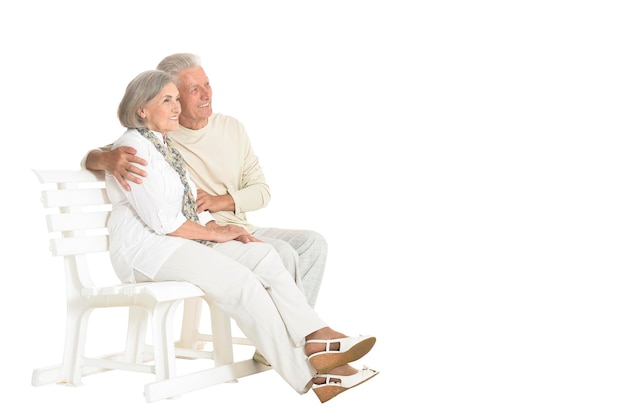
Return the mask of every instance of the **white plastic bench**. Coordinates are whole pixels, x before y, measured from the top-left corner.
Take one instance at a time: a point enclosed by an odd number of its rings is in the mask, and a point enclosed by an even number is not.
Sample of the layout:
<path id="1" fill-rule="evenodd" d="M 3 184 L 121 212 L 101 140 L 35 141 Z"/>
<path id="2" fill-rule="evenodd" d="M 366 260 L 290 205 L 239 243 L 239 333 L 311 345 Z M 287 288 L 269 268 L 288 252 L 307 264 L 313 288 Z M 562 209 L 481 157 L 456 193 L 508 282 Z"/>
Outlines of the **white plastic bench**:
<path id="1" fill-rule="evenodd" d="M 156 282 L 133 284 L 124 284 L 114 275 L 110 277 L 110 286 L 95 286 L 90 274 L 90 255 L 108 251 L 108 237 L 106 223 L 111 210 L 104 182 L 104 174 L 85 170 L 34 170 L 42 186 L 42 201 L 45 209 L 52 255 L 63 257 L 67 295 L 67 309 L 64 356 L 61 364 L 33 370 L 32 381 L 33 386 L 55 383 L 77 386 L 82 385 L 82 376 L 112 370 L 123 370 L 155 374 L 155 381 L 144 385 L 144 395 L 147 402 L 175 397 L 188 392 L 257 373 L 271 368 L 250 359 L 234 362 L 233 357 L 233 343 L 247 344 L 246 338 L 232 338 L 231 319 L 211 303 L 197 286 L 187 282 Z M 128 309 L 128 326 L 125 346 L 118 352 L 96 357 L 86 357 L 85 346 L 90 314 L 94 309 L 120 307 Z M 177 374 L 177 360 L 209 358 L 207 368 L 181 375 Z M 211 318 L 211 335 L 201 334 L 198 330 L 202 304 L 209 307 Z M 181 340 L 174 340 L 173 322 L 177 308 L 185 302 Z M 206 342 L 211 342 L 212 350 L 205 349 Z M 151 332 L 151 344 L 147 343 L 147 333 Z M 89 333 L 103 330 L 92 327 Z"/>

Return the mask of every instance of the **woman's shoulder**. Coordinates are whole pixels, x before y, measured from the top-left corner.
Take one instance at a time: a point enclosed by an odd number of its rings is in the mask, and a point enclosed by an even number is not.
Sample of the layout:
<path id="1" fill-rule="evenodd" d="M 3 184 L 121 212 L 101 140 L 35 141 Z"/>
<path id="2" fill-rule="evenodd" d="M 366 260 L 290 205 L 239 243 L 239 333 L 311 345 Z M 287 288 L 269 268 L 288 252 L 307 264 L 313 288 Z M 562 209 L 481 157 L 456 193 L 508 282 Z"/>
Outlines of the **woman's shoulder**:
<path id="1" fill-rule="evenodd" d="M 135 129 L 127 129 L 113 144 L 112 148 L 114 149 L 121 146 L 128 146 L 136 148 L 136 149 L 146 147 L 150 143 Z"/>

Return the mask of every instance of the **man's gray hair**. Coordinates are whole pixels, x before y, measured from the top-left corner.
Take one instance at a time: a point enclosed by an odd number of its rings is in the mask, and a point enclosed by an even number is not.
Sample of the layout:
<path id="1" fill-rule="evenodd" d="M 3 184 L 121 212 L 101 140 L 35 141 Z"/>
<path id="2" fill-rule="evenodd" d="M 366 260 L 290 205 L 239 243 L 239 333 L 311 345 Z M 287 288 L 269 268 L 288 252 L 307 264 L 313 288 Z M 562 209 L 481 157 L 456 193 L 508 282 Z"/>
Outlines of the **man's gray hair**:
<path id="1" fill-rule="evenodd" d="M 172 76 L 176 84 L 178 85 L 178 74 L 182 71 L 191 68 L 201 66 L 201 60 L 199 56 L 189 53 L 176 53 L 178 54 L 173 54 L 166 57 L 156 66 L 158 70 L 164 71 Z"/>

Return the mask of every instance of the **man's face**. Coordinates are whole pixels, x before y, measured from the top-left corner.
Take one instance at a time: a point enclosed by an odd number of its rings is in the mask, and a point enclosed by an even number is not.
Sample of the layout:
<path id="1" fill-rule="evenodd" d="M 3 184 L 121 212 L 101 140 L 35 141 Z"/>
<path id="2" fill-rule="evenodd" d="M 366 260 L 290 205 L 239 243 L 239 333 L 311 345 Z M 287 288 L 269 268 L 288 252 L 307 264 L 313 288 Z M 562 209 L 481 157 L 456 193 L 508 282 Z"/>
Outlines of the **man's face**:
<path id="1" fill-rule="evenodd" d="M 206 125 L 209 117 L 212 113 L 212 90 L 207 76 L 202 67 L 193 67 L 180 72 L 178 76 L 178 85 L 180 96 L 181 111 L 180 118 L 180 124 L 191 129 L 198 129 Z"/>

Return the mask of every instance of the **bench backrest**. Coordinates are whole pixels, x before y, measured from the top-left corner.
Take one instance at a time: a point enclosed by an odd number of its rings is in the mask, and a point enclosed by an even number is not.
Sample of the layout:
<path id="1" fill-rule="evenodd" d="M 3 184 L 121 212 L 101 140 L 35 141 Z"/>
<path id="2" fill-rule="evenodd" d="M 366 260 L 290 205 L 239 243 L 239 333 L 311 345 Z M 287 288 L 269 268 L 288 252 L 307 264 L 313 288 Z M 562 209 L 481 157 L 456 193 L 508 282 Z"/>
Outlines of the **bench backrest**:
<path id="1" fill-rule="evenodd" d="M 95 172 L 87 170 L 33 170 L 44 187 L 41 193 L 41 200 L 46 211 L 47 228 L 50 235 L 50 250 L 54 256 L 61 256 L 65 258 L 66 275 L 68 279 L 68 289 L 78 291 L 94 287 L 87 263 L 86 255 L 108 251 L 109 243 L 107 225 L 107 221 L 111 211 L 111 207 L 106 190 L 104 180 L 104 172 Z"/>

